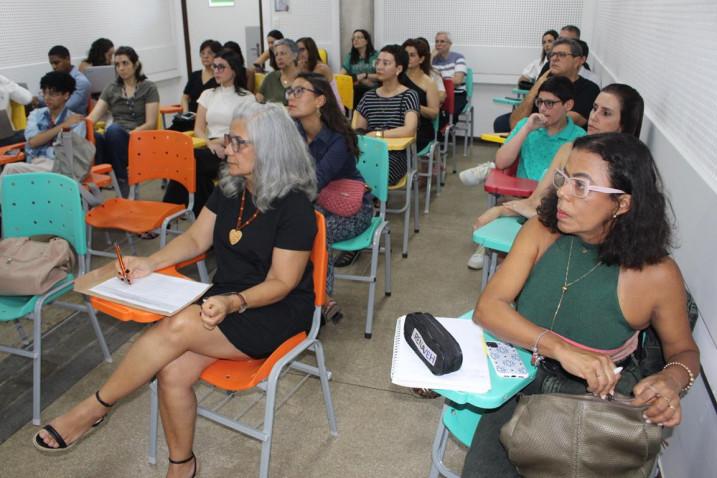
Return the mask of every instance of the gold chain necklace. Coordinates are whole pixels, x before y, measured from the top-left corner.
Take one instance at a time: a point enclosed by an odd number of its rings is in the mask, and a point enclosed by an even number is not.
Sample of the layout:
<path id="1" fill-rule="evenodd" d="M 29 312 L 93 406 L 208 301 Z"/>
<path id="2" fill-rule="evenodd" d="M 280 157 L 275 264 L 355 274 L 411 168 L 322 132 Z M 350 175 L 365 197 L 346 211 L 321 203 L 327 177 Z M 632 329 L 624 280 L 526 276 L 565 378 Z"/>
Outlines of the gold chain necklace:
<path id="1" fill-rule="evenodd" d="M 574 236 L 571 240 L 568 259 L 565 272 L 564 284 L 561 287 L 561 294 L 554 314 L 551 323 L 549 330 L 553 330 L 557 316 L 561 307 L 564 298 L 569 288 L 589 275 L 597 269 L 602 263 L 599 261 L 589 270 L 575 280 L 568 282 L 568 278 L 572 256 L 574 243 Z"/>
<path id="2" fill-rule="evenodd" d="M 229 241 L 232 246 L 237 244 L 241 239 L 243 235 L 242 230 L 244 228 L 254 221 L 259 214 L 259 209 L 256 209 L 252 216 L 245 222 L 242 221 L 243 214 L 245 203 L 246 191 L 246 187 L 242 193 L 239 215 L 238 215 L 236 228 L 230 229 L 228 237 Z"/>

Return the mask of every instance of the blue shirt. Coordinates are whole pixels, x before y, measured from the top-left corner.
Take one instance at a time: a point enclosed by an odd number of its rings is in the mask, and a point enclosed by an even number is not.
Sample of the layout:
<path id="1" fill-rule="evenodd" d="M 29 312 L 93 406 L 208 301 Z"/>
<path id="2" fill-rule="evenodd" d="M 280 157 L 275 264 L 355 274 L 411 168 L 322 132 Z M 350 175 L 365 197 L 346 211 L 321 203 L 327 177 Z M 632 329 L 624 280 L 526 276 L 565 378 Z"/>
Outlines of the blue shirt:
<path id="1" fill-rule="evenodd" d="M 562 145 L 586 134 L 585 130 L 575 124 L 568 115 L 566 126 L 554 135 L 548 135 L 546 128 L 539 128 L 530 132 L 522 144 L 520 151 L 520 159 L 516 175 L 517 177 L 530 179 L 538 181 L 543 177 L 558 150 Z M 528 120 L 527 116 L 519 121 L 506 140 L 507 144 L 521 130 Z"/>
<path id="2" fill-rule="evenodd" d="M 38 134 L 48 130 L 63 122 L 71 112 L 66 104 L 63 110 L 53 123 L 48 107 L 44 107 L 33 110 L 27 118 L 27 124 L 24 132 L 26 140 L 29 140 Z M 52 140 L 38 147 L 34 148 L 30 147 L 28 142 L 25 146 L 26 160 L 28 163 L 33 159 L 40 157 L 44 157 L 54 160 L 55 156 L 54 147 L 55 137 Z M 86 129 L 85 122 L 81 121 L 72 127 L 72 131 L 82 137 L 86 137 Z"/>
<path id="3" fill-rule="evenodd" d="M 354 179 L 364 181 L 356 166 L 356 158 L 350 150 L 345 137 L 339 133 L 332 130 L 324 125 L 317 136 L 308 145 L 309 150 L 315 161 L 317 181 L 317 187 L 319 191 L 331 181 L 339 179 Z M 307 137 L 300 122 L 297 122 L 297 127 L 303 138 L 307 141 Z"/>
<path id="4" fill-rule="evenodd" d="M 86 76 L 75 66 L 73 66 L 70 74 L 75 80 L 75 90 L 69 99 L 65 106 L 73 112 L 85 115 L 89 112 L 87 110 L 90 96 L 91 88 L 90 83 Z"/>

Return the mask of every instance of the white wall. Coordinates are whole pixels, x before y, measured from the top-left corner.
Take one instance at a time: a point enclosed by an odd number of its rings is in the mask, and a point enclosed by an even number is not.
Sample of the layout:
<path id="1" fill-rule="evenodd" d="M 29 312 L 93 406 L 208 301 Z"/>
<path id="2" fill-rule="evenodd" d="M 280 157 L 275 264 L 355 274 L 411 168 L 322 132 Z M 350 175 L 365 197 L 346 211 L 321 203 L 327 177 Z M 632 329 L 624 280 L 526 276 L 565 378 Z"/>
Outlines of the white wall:
<path id="1" fill-rule="evenodd" d="M 247 58 L 248 48 L 246 41 L 245 28 L 253 26 L 258 27 L 260 23 L 259 10 L 259 0 L 235 0 L 234 6 L 210 7 L 208 0 L 187 0 L 187 12 L 192 65 L 193 71 L 202 68 L 199 56 L 199 48 L 202 42 L 207 39 L 213 39 L 224 43 L 230 40 L 235 41 L 240 45 L 245 58 Z"/>
<path id="2" fill-rule="evenodd" d="M 713 387 L 717 382 L 717 304 L 715 271 L 717 264 L 714 239 L 717 235 L 717 185 L 705 165 L 716 165 L 714 150 L 703 154 L 699 147 L 684 148 L 681 143 L 686 139 L 692 142 L 715 141 L 715 128 L 698 120 L 705 109 L 714 125 L 714 95 L 707 95 L 688 108 L 686 104 L 674 101 L 673 93 L 696 95 L 696 91 L 686 89 L 682 76 L 694 76 L 695 72 L 677 67 L 671 55 L 668 61 L 653 52 L 660 40 L 670 42 L 673 37 L 665 34 L 680 28 L 682 36 L 702 32 L 712 32 L 704 40 L 714 42 L 717 29 L 717 8 L 711 4 L 712 15 L 704 15 L 705 2 L 662 0 L 658 2 L 628 1 L 593 3 L 585 12 L 584 24 L 592 29 L 593 37 L 584 37 L 591 47 L 593 65 L 606 85 L 615 81 L 628 83 L 643 93 L 646 104 L 646 111 L 641 138 L 649 147 L 658 165 L 676 216 L 677 247 L 673 253 L 702 313 L 693 334 L 701 350 L 701 363 L 708 381 Z M 717 456 L 714 452 L 717 441 L 717 415 L 701 377 L 693 389 L 682 402 L 684 413 L 683 423 L 677 428 L 661 459 L 663 476 L 667 478 L 712 478 L 717 470 Z M 687 59 L 701 58 L 702 65 L 716 64 L 717 55 L 701 41 L 677 41 L 678 54 Z M 633 56 L 648 55 L 649 62 L 633 72 L 630 64 L 618 59 L 610 42 L 616 37 L 629 37 L 629 49 L 619 51 Z M 609 16 L 602 10 L 628 17 L 624 26 L 608 20 Z M 704 135 L 685 136 L 674 132 L 684 128 L 694 133 L 694 128 L 706 128 Z M 688 124 L 673 124 L 675 118 L 683 118 L 686 112 Z M 687 19 L 693 31 L 682 29 Z M 709 75 L 714 78 L 714 68 Z"/>
<path id="3" fill-rule="evenodd" d="M 39 90 L 39 79 L 51 69 L 47 57 L 47 52 L 53 45 L 60 44 L 66 46 L 70 51 L 74 64 L 78 64 L 86 55 L 92 41 L 99 37 L 109 37 L 116 46 L 127 45 L 136 48 L 146 76 L 157 83 L 162 103 L 170 103 L 178 101 L 182 86 L 185 81 L 183 51 L 183 37 L 181 25 L 181 11 L 178 0 L 157 0 L 150 2 L 142 0 L 125 0 L 121 3 L 111 0 L 95 0 L 91 2 L 70 0 L 60 3 L 48 0 L 36 0 L 32 2 L 21 0 L 1 0 L 0 10 L 0 74 L 19 82 L 25 82 L 34 94 Z M 118 15 L 120 6 L 122 15 Z"/>

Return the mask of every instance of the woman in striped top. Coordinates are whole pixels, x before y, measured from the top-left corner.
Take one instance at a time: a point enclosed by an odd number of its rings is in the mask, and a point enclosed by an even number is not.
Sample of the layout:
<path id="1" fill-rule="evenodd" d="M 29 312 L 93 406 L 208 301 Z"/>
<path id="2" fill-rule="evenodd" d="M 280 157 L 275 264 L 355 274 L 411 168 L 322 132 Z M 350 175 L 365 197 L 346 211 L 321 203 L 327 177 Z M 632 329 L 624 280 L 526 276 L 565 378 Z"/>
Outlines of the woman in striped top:
<path id="1" fill-rule="evenodd" d="M 355 112 L 356 117 L 354 123 L 355 128 L 369 130 L 368 136 L 391 138 L 416 136 L 420 107 L 418 94 L 400 83 L 398 78 L 406 73 L 408 62 L 408 56 L 405 50 L 398 45 L 387 45 L 381 49 L 376 62 L 376 72 L 379 80 L 383 84 L 378 88 L 367 92 L 361 100 Z M 389 184 L 396 184 L 407 173 L 407 160 L 405 151 L 390 151 L 389 156 Z"/>

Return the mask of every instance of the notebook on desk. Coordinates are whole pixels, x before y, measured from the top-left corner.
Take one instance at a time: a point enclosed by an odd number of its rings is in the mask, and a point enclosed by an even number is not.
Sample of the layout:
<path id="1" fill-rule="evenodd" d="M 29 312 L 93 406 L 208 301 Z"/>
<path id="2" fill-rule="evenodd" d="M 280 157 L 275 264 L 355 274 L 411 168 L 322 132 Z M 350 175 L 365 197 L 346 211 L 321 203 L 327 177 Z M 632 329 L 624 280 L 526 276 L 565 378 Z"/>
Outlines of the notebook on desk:
<path id="1" fill-rule="evenodd" d="M 470 320 L 465 320 L 450 318 L 436 318 L 440 323 L 449 331 L 458 342 L 462 350 L 463 360 L 461 368 L 455 372 L 440 376 L 433 375 L 411 348 L 404 338 L 403 330 L 405 315 L 397 320 L 394 344 L 391 378 L 392 383 L 402 386 L 461 391 L 473 393 L 483 393 L 491 389 L 490 375 L 484 345 L 482 328 Z"/>

